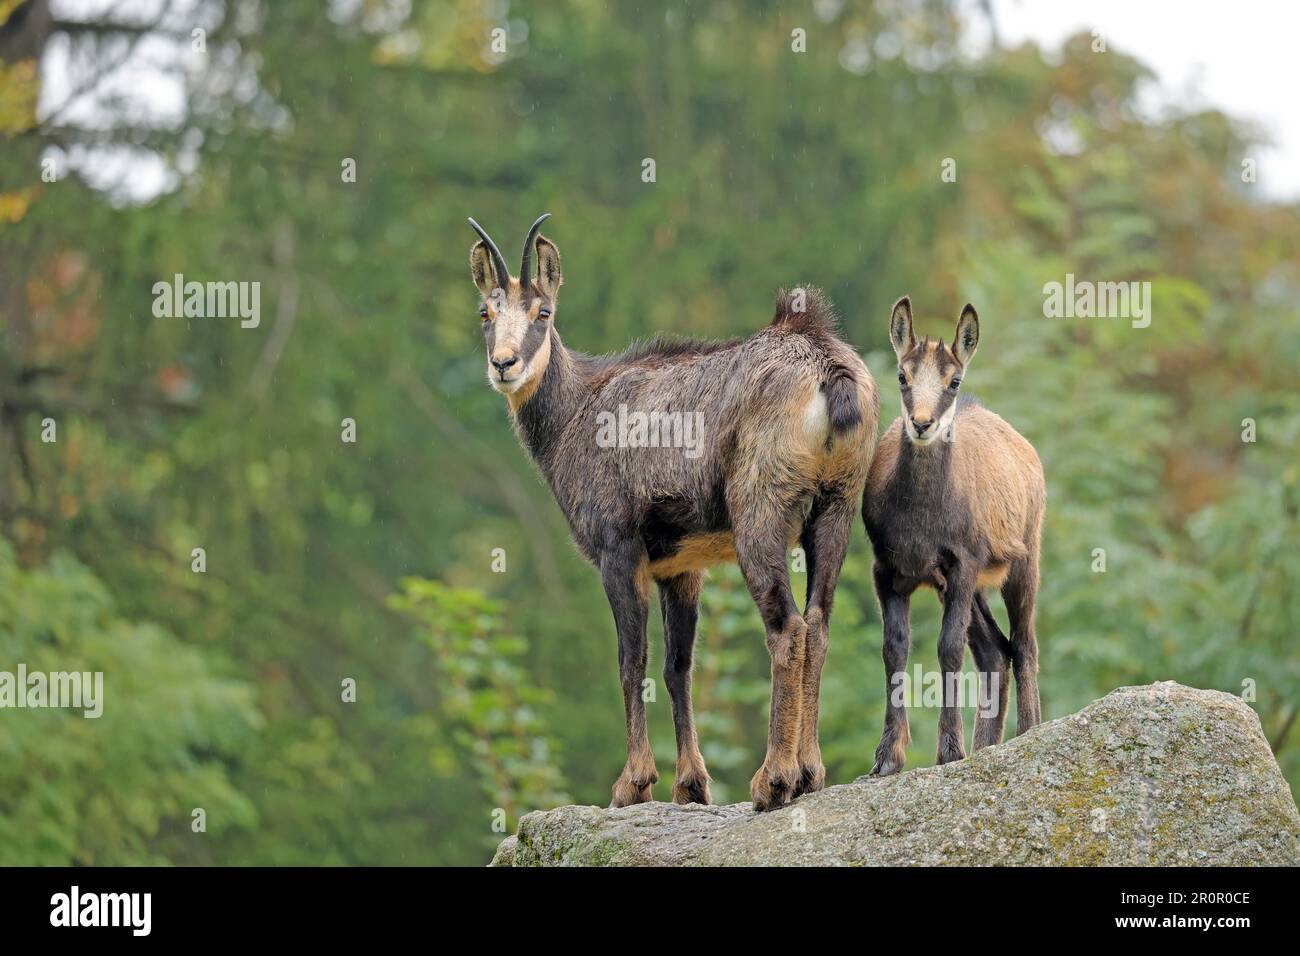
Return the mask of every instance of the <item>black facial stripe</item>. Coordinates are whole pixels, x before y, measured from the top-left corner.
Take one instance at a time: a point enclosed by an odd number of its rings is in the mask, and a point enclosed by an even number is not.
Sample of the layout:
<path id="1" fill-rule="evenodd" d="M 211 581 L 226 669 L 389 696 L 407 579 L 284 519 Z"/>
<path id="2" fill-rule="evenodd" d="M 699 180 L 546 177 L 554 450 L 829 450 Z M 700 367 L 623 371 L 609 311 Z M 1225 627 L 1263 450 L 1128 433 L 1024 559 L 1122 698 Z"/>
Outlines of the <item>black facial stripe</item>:
<path id="1" fill-rule="evenodd" d="M 945 388 L 940 393 L 932 411 L 933 421 L 939 421 L 951 406 L 956 398 L 956 394 Z M 904 390 L 902 394 L 903 402 L 908 418 L 913 414 L 913 396 L 910 390 Z"/>
<path id="2" fill-rule="evenodd" d="M 521 361 L 527 363 L 532 359 L 549 333 L 549 324 L 539 321 L 533 321 L 530 326 L 521 344 L 519 351 Z"/>
<path id="3" fill-rule="evenodd" d="M 530 326 L 522 341 L 518 350 L 518 357 L 523 362 L 530 361 L 540 347 L 549 331 L 547 323 L 539 321 L 533 321 Z M 490 356 L 495 351 L 495 337 L 496 327 L 495 323 L 490 323 L 485 328 L 485 342 L 487 351 Z"/>

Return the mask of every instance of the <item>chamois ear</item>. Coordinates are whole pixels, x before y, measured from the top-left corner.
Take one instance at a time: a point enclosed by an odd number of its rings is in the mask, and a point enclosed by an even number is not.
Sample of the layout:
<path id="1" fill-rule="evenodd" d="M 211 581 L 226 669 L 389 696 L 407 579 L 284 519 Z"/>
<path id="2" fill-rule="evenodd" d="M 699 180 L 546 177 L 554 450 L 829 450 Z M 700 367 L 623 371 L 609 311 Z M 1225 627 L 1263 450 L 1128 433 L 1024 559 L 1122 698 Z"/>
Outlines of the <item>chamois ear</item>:
<path id="1" fill-rule="evenodd" d="M 544 294 L 553 299 L 562 283 L 562 275 L 560 255 L 555 244 L 540 234 L 535 241 L 537 268 L 534 280 Z"/>
<path id="2" fill-rule="evenodd" d="M 952 351 L 965 368 L 975 354 L 979 338 L 979 322 L 977 314 L 972 305 L 968 303 L 964 307 L 958 320 L 952 344 Z"/>
<path id="3" fill-rule="evenodd" d="M 913 318 L 910 297 L 904 296 L 895 303 L 891 313 L 889 331 L 891 344 L 897 356 L 900 360 L 915 346 L 916 342 L 913 330 Z"/>
<path id="4" fill-rule="evenodd" d="M 492 290 L 504 286 L 504 280 L 499 280 L 495 275 L 492 264 L 490 253 L 484 241 L 480 240 L 471 247 L 470 254 L 470 265 L 471 275 L 475 285 L 484 296 L 489 295 Z"/>

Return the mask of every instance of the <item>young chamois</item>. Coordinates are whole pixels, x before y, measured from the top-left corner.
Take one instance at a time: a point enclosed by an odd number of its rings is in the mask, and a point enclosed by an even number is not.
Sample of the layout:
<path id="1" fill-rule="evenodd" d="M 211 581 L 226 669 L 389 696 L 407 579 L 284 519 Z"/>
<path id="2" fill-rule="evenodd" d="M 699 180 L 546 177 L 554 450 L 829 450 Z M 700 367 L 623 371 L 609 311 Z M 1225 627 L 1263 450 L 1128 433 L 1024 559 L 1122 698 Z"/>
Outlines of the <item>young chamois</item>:
<path id="1" fill-rule="evenodd" d="M 627 764 L 613 786 L 613 807 L 649 801 L 658 775 L 647 735 L 643 688 L 647 665 L 649 582 L 657 582 L 665 632 L 664 678 L 671 700 L 678 749 L 673 801 L 709 803 L 709 776 L 699 750 L 691 704 L 691 673 L 701 585 L 706 567 L 737 561 L 765 625 L 773 678 L 767 757 L 750 783 L 755 809 L 769 810 L 824 785 L 817 731 L 819 690 L 833 596 L 877 433 L 878 399 L 873 379 L 857 354 L 836 336 L 830 307 L 812 288 L 779 293 L 773 323 L 749 339 L 725 342 L 653 341 L 616 355 L 590 356 L 566 348 L 554 323 L 562 275 L 558 248 L 538 232 L 543 215 L 527 233 L 519 276 L 511 277 L 496 245 L 471 218 L 480 239 L 470 250 L 471 277 L 479 290 L 490 385 L 505 395 L 517 434 L 549 484 L 582 554 L 598 569 L 614 616 L 627 732 Z M 806 551 L 809 584 L 802 616 L 791 592 L 786 549 L 797 541 Z"/>
<path id="2" fill-rule="evenodd" d="M 874 551 L 874 582 L 883 620 L 887 703 L 884 731 L 876 753 L 873 774 L 888 775 L 901 769 L 910 737 L 906 712 L 901 699 L 910 642 L 910 596 L 919 587 L 933 587 L 944 605 L 938 651 L 944 686 L 936 762 L 944 763 L 965 757 L 963 727 L 956 693 L 968 639 L 980 674 L 981 700 L 997 695 L 996 713 L 980 712 L 975 725 L 974 750 L 1002 741 L 1008 695 L 1007 662 L 1013 663 L 1017 689 L 1019 734 L 1040 721 L 1034 612 L 1039 575 L 1039 551 L 1046 495 L 1042 467 L 1034 448 L 999 416 L 957 393 L 978 344 L 979 324 L 975 310 L 968 303 L 959 316 L 952 345 L 913 336 L 911 301 L 905 296 L 892 307 L 889 332 L 898 363 L 903 413 L 880 440 L 869 474 L 862 514 Z M 1007 608 L 1012 632 L 1010 640 L 1001 632 L 981 589 L 1000 586 Z"/>

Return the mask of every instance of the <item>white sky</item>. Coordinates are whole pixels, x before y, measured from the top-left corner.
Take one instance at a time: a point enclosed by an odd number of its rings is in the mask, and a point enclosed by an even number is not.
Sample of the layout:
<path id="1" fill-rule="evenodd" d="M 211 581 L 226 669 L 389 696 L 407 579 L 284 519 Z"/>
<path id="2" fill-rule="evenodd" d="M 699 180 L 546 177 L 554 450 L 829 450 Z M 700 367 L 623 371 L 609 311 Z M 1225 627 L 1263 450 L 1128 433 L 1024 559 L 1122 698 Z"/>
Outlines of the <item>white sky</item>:
<path id="1" fill-rule="evenodd" d="M 1256 150 L 1258 185 L 1269 198 L 1300 199 L 1300 50 L 1296 49 L 1300 26 L 1300 4 L 1288 0 L 1021 0 L 991 0 L 1003 43 L 1009 45 L 1029 39 L 1048 50 L 1058 49 L 1063 39 L 1081 30 L 1101 32 L 1109 49 L 1131 54 L 1155 71 L 1167 100 L 1179 106 L 1212 106 L 1236 118 L 1252 120 L 1276 145 Z"/>

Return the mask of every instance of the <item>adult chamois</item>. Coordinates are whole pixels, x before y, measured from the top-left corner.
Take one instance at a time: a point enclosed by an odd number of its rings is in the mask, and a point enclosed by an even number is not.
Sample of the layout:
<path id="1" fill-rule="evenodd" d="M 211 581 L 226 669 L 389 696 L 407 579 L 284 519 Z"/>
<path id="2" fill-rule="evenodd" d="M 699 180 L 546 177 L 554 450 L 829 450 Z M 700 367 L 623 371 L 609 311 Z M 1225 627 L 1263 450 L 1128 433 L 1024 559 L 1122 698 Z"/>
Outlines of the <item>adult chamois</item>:
<path id="1" fill-rule="evenodd" d="M 960 314 L 952 344 L 914 337 L 910 298 L 903 297 L 893 307 L 888 331 L 898 364 L 903 413 L 882 436 L 871 467 L 863 502 L 863 518 L 875 555 L 873 575 L 884 628 L 883 652 L 888 700 L 883 734 L 876 752 L 873 774 L 888 775 L 900 769 L 910 737 L 902 692 L 910 640 L 910 595 L 919 587 L 933 587 L 944 604 L 938 650 L 943 683 L 937 763 L 964 758 L 964 739 L 957 689 L 968 639 L 980 674 L 982 700 L 997 694 L 996 713 L 980 712 L 975 725 L 974 750 L 1002 740 L 1008 696 L 1007 661 L 1013 662 L 1017 689 L 1019 734 L 1040 721 L 1034 612 L 1039 576 L 1040 542 L 1046 495 L 1042 467 L 1035 449 L 1002 418 L 957 393 L 979 340 L 979 320 L 969 303 Z M 1000 629 L 981 589 L 1000 586 L 1007 608 L 1012 632 L 1010 641 Z"/>
<path id="2" fill-rule="evenodd" d="M 617 355 L 591 356 L 567 349 L 554 322 L 562 277 L 559 251 L 539 230 L 544 214 L 528 231 L 518 278 L 510 276 L 500 250 L 472 218 L 479 239 L 470 250 L 471 275 L 479 291 L 491 386 L 505 395 L 517 434 L 549 484 L 582 554 L 598 569 L 614 616 L 627 730 L 627 763 L 613 787 L 613 807 L 649 801 L 658 775 L 647 735 L 643 688 L 646 670 L 649 581 L 657 582 L 665 632 L 664 677 L 672 703 L 678 753 L 673 800 L 708 803 L 710 779 L 698 747 L 691 702 L 692 659 L 703 571 L 717 563 L 737 561 L 764 623 L 773 676 L 767 757 L 750 783 L 756 810 L 773 809 L 825 783 L 817 733 L 820 676 L 826 653 L 832 600 L 876 437 L 879 404 L 874 382 L 858 355 L 836 336 L 830 305 L 812 288 L 781 292 L 772 324 L 748 339 L 723 342 L 653 340 Z M 806 552 L 809 587 L 802 616 L 792 593 L 786 565 L 787 548 L 798 540 Z"/>

